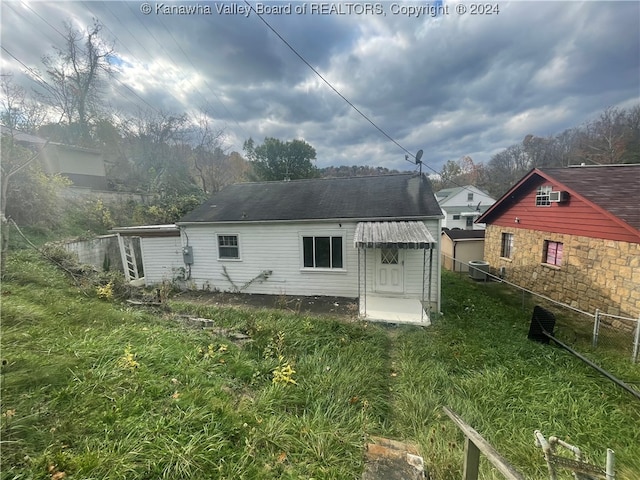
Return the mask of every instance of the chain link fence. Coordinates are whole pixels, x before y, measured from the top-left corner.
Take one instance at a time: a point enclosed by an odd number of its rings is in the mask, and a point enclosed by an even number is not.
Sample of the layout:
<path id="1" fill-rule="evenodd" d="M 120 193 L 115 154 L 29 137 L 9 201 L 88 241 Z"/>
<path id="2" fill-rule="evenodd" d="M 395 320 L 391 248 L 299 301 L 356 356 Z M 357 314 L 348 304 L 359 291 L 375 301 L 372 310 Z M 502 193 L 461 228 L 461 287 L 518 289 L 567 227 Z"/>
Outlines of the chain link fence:
<path id="1" fill-rule="evenodd" d="M 532 312 L 534 305 L 539 305 L 553 313 L 556 318 L 555 331 L 554 336 L 583 353 L 588 354 L 597 350 L 600 355 L 625 356 L 635 363 L 639 363 L 640 351 L 640 318 L 633 318 L 608 314 L 598 310 L 587 312 L 550 298 L 546 296 L 507 281 L 484 270 L 480 271 L 473 263 L 469 264 L 455 260 L 446 254 L 442 254 L 449 262 L 457 265 L 456 273 L 467 275 L 475 280 L 483 279 L 490 290 L 513 303 L 521 303 L 523 311 Z M 461 271 L 461 265 L 466 265 L 468 272 Z M 503 291 L 498 291 L 494 286 L 498 286 Z M 505 293 L 505 289 L 510 289 L 510 293 Z"/>
<path id="2" fill-rule="evenodd" d="M 638 358 L 640 346 L 640 318 L 636 319 L 603 313 L 596 309 L 594 317 L 594 325 L 592 339 L 592 345 L 594 349 L 600 346 L 611 348 L 620 347 L 626 354 L 630 355 L 634 363 L 638 363 Z M 631 343 L 627 340 L 631 338 Z"/>

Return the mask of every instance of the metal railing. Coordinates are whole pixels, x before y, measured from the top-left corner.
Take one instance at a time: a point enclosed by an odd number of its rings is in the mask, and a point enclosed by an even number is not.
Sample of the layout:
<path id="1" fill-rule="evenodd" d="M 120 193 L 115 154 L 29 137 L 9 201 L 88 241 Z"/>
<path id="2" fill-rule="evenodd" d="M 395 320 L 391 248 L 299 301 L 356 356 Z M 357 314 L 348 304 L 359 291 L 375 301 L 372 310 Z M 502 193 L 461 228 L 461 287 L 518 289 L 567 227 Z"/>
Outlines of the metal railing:
<path id="1" fill-rule="evenodd" d="M 581 450 L 577 447 L 566 442 L 554 436 L 550 436 L 548 441 L 538 429 L 534 433 L 536 446 L 542 448 L 548 468 L 550 480 L 557 480 L 557 469 L 567 469 L 572 471 L 574 476 L 578 480 L 593 480 L 597 479 L 608 480 L 615 480 L 615 473 L 614 469 L 615 461 L 615 455 L 613 449 L 607 449 L 606 460 L 606 465 L 604 469 L 583 460 Z M 575 460 L 556 454 L 556 449 L 560 446 L 574 454 Z"/>

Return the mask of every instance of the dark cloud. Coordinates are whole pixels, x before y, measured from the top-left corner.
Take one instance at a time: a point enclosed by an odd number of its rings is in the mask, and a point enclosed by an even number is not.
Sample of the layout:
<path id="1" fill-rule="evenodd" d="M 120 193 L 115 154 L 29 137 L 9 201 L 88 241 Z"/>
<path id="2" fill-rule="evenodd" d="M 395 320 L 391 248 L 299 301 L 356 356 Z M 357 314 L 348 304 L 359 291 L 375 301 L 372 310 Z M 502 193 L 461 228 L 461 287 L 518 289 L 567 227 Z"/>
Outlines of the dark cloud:
<path id="1" fill-rule="evenodd" d="M 437 171 L 445 161 L 470 154 L 476 161 L 488 161 L 493 154 L 521 140 L 526 134 L 553 135 L 590 119 L 609 106 L 629 106 L 640 102 L 640 4 L 636 2 L 499 2 L 499 15 L 484 16 L 458 15 L 449 1 L 450 15 L 411 17 L 390 14 L 390 2 L 384 2 L 385 15 L 267 15 L 263 17 L 302 57 L 374 123 L 412 153 L 424 148 L 426 162 Z M 319 165 L 364 164 L 394 168 L 413 168 L 404 159 L 405 153 L 338 96 L 256 15 L 218 15 L 216 5 L 245 7 L 244 2 L 187 2 L 183 5 L 210 5 L 213 15 L 156 15 L 156 2 L 151 2 L 152 14 L 141 14 L 141 2 L 2 2 L 2 46 L 26 65 L 43 70 L 40 58 L 62 44 L 63 21 L 70 20 L 76 28 L 92 24 L 94 16 L 104 25 L 103 36 L 113 43 L 117 56 L 118 82 L 110 84 L 108 104 L 124 114 L 151 109 L 177 113 L 205 110 L 227 129 L 230 145 L 238 151 L 249 136 L 260 142 L 266 135 L 284 139 L 303 138 L 317 149 Z M 24 67 L 2 51 L 2 68 L 30 87 L 22 75 Z M 423 2 L 403 3 L 418 6 Z"/>

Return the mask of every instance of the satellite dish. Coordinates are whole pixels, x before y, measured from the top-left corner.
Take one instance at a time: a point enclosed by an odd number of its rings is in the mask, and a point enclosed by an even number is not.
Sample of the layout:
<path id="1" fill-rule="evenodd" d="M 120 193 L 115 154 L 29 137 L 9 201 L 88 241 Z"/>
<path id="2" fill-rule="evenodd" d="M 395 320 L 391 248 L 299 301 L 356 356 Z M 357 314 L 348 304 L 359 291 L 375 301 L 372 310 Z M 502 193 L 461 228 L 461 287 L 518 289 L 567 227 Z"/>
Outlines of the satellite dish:
<path id="1" fill-rule="evenodd" d="M 417 164 L 421 163 L 421 159 L 423 155 L 423 151 L 421 148 L 417 153 L 415 159 L 416 164 Z"/>

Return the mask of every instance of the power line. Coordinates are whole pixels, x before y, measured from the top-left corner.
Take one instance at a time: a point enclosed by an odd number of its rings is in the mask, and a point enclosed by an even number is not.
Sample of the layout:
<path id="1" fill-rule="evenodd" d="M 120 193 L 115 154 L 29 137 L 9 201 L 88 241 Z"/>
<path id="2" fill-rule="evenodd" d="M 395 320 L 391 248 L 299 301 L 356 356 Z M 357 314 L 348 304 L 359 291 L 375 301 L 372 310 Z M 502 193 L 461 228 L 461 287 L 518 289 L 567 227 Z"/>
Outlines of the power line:
<path id="1" fill-rule="evenodd" d="M 333 91 L 378 131 L 412 158 L 416 159 L 416 155 L 411 152 L 402 145 L 358 108 L 338 90 L 315 68 L 273 27 L 260 15 L 256 12 L 252 5 L 246 0 L 244 0 L 247 5 L 254 13 L 287 47 Z M 426 163 L 421 164 L 438 175 L 440 173 Z M 463 186 L 451 181 L 455 185 L 466 190 L 470 190 Z M 413 164 L 417 163 L 406 160 Z"/>
<path id="2" fill-rule="evenodd" d="M 30 74 L 36 77 L 41 86 L 51 93 L 54 93 L 54 88 L 45 81 L 35 69 L 25 66 L 25 64 L 3 47 L 3 48 L 13 58 L 26 68 Z M 59 35 L 65 40 L 67 40 L 66 35 L 49 22 L 46 18 L 42 17 L 39 13 L 26 3 L 22 2 L 22 4 L 27 8 Z M 157 109 L 120 80 L 114 77 L 111 78 L 117 82 L 117 83 L 127 89 L 132 94 L 152 109 L 157 111 Z M 13 11 L 18 15 L 21 16 L 10 4 L 8 4 Z"/>
<path id="3" fill-rule="evenodd" d="M 264 19 L 262 15 L 258 14 L 248 0 L 244 0 L 245 3 L 251 10 L 289 49 L 317 76 L 332 90 L 353 109 L 384 136 L 402 150 L 408 155 L 416 160 L 416 162 L 412 162 L 405 158 L 410 163 L 417 165 L 418 163 L 416 156 L 402 145 L 358 108 L 338 90 L 315 68 L 273 27 Z M 438 174 L 440 173 L 426 163 L 419 162 L 434 173 Z M 465 186 L 459 185 L 453 181 L 449 181 L 463 190 L 472 191 Z"/>
<path id="4" fill-rule="evenodd" d="M 260 15 L 256 11 L 250 3 L 246 0 L 244 0 L 246 4 L 263 23 L 310 69 L 331 89 L 353 109 L 383 135 L 407 154 L 414 158 L 416 158 L 414 154 L 408 150 L 383 129 L 374 122 L 364 113 L 359 109 L 339 91 L 315 68 L 272 26 Z"/>
<path id="5" fill-rule="evenodd" d="M 206 78 L 203 75 L 203 80 L 205 84 L 209 90 L 215 97 L 229 115 L 234 121 L 238 127 L 245 135 L 248 139 L 250 137 L 247 133 L 241 126 L 238 121 L 232 113 L 226 106 L 222 100 L 214 90 L 209 84 Z M 164 27 L 168 34 L 169 34 L 184 56 L 194 69 L 194 70 L 198 70 L 189 56 L 182 47 L 177 41 L 173 34 L 166 26 L 162 21 L 158 22 Z"/>
<path id="6" fill-rule="evenodd" d="M 39 73 L 32 68 L 28 66 L 23 62 L 19 59 L 5 47 L 2 45 L 0 45 L 0 48 L 5 51 L 8 55 L 24 67 L 30 75 L 27 76 L 33 81 L 49 91 L 53 91 L 53 87 L 46 82 L 40 75 Z"/>

